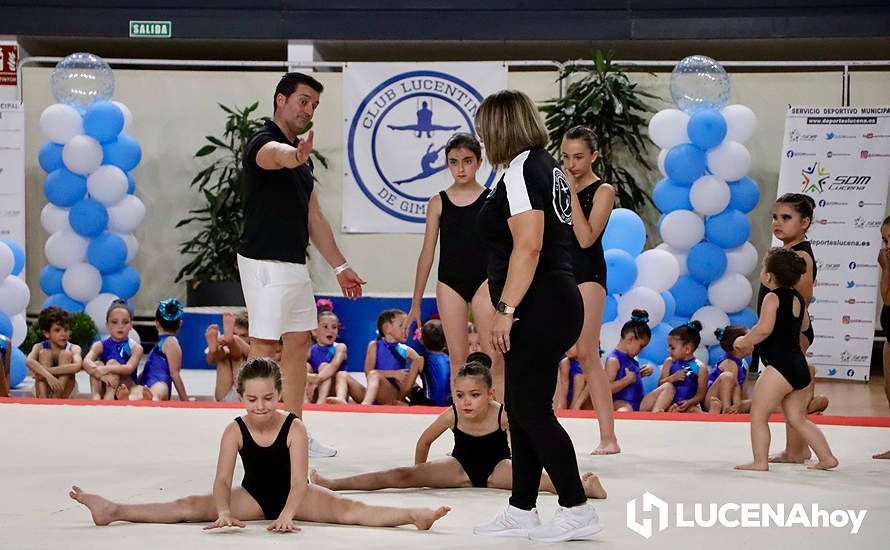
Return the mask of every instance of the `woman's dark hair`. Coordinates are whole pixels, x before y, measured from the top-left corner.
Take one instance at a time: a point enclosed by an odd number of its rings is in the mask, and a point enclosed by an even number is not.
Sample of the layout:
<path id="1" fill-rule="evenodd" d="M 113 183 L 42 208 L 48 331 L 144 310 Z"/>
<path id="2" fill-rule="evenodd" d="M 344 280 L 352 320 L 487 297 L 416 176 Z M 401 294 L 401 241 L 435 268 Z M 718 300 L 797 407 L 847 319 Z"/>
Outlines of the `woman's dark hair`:
<path id="1" fill-rule="evenodd" d="M 383 325 L 390 323 L 398 317 L 406 314 L 403 310 L 397 309 L 386 309 L 380 313 L 377 319 L 376 324 L 378 334 L 382 337 L 383 335 Z"/>
<path id="2" fill-rule="evenodd" d="M 162 300 L 156 309 L 155 316 L 156 321 L 162 329 L 168 332 L 177 332 L 181 326 L 184 309 L 182 303 L 175 299 Z"/>
<path id="3" fill-rule="evenodd" d="M 282 387 L 281 373 L 278 364 L 272 359 L 268 357 L 258 357 L 246 361 L 241 367 L 238 374 L 236 390 L 239 395 L 243 395 L 245 382 L 252 379 L 263 378 L 272 378 L 276 391 L 281 391 Z"/>
<path id="4" fill-rule="evenodd" d="M 622 326 L 621 333 L 622 339 L 631 333 L 638 339 L 651 339 L 651 330 L 648 325 L 649 319 L 649 315 L 647 311 L 642 309 L 634 309 L 631 315 L 631 319 Z"/>
<path id="5" fill-rule="evenodd" d="M 428 351 L 433 352 L 443 352 L 446 347 L 446 343 L 445 336 L 441 321 L 437 319 L 431 319 L 422 325 L 421 332 L 421 342 Z"/>
<path id="6" fill-rule="evenodd" d="M 800 193 L 785 193 L 776 200 L 776 203 L 786 204 L 792 206 L 797 213 L 803 218 L 808 218 L 812 225 L 814 211 L 816 204 L 815 200 L 810 196 Z"/>
<path id="7" fill-rule="evenodd" d="M 473 376 L 481 378 L 487 388 L 491 388 L 493 383 L 489 366 L 480 361 L 470 361 L 468 356 L 468 362 L 459 368 L 455 378 L 468 377 Z"/>
<path id="8" fill-rule="evenodd" d="M 446 158 L 451 150 L 463 148 L 472 152 L 478 161 L 482 161 L 482 148 L 480 143 L 476 137 L 468 133 L 456 133 L 450 138 L 446 144 L 444 153 Z"/>
<path id="9" fill-rule="evenodd" d="M 693 320 L 689 322 L 678 326 L 674 328 L 669 332 L 669 336 L 674 338 L 684 344 L 691 344 L 693 349 L 697 349 L 701 341 L 701 336 L 702 324 L 697 320 Z"/>
<path id="10" fill-rule="evenodd" d="M 292 94 L 300 84 L 305 84 L 321 95 L 324 89 L 323 85 L 317 80 L 311 76 L 303 73 L 295 72 L 290 72 L 283 75 L 276 87 L 275 94 L 273 97 L 273 112 L 278 109 L 276 100 L 278 94 L 282 94 L 287 98 Z"/>
<path id="11" fill-rule="evenodd" d="M 727 353 L 732 353 L 734 349 L 733 345 L 736 339 L 747 334 L 748 330 L 746 327 L 742 326 L 729 325 L 725 327 L 716 329 L 714 333 L 722 350 Z"/>
<path id="12" fill-rule="evenodd" d="M 571 128 L 565 133 L 563 139 L 566 140 L 583 140 L 591 152 L 597 151 L 598 145 L 594 132 L 589 128 L 583 125 L 579 125 Z"/>
<path id="13" fill-rule="evenodd" d="M 116 299 L 111 302 L 108 308 L 106 314 L 106 323 L 110 317 L 111 313 L 116 309 L 122 309 L 126 311 L 132 319 L 132 312 L 129 306 L 125 300 L 120 299 Z"/>
<path id="14" fill-rule="evenodd" d="M 37 326 L 44 332 L 49 332 L 53 325 L 58 325 L 63 328 L 67 328 L 71 326 L 71 315 L 66 311 L 58 306 L 50 306 L 47 308 L 43 309 L 37 317 Z"/>
<path id="15" fill-rule="evenodd" d="M 807 270 L 806 261 L 794 251 L 780 247 L 776 247 L 769 250 L 764 260 L 764 267 L 766 271 L 774 276 L 778 285 L 782 287 L 792 287 L 798 283 L 801 277 Z"/>

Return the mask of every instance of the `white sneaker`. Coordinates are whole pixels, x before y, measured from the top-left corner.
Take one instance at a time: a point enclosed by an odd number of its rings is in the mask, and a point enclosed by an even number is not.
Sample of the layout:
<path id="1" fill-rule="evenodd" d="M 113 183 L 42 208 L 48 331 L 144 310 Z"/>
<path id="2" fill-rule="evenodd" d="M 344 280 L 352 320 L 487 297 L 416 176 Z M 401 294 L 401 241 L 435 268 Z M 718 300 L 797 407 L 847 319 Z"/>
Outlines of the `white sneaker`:
<path id="1" fill-rule="evenodd" d="M 559 542 L 588 539 L 602 530 L 604 526 L 600 521 L 593 505 L 589 503 L 571 507 L 572 508 L 558 507 L 553 519 L 530 532 L 529 539 L 539 542 Z"/>
<path id="2" fill-rule="evenodd" d="M 308 453 L 309 457 L 333 457 L 337 454 L 337 450 L 322 443 L 315 439 L 310 434 L 308 437 Z"/>
<path id="3" fill-rule="evenodd" d="M 527 537 L 530 531 L 534 530 L 540 526 L 540 520 L 536 509 L 528 511 L 517 508 L 508 504 L 491 522 L 474 527 L 474 534 L 488 536 L 519 537 Z"/>

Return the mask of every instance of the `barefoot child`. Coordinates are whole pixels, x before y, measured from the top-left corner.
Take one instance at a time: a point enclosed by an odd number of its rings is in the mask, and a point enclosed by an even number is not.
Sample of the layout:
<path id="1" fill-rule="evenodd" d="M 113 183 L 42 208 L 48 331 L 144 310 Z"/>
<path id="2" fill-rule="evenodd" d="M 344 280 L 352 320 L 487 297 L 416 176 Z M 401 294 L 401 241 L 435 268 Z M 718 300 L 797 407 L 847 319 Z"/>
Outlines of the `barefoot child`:
<path id="1" fill-rule="evenodd" d="M 798 431 L 805 443 L 815 451 L 820 462 L 808 467 L 815 469 L 832 469 L 839 463 L 832 453 L 822 431 L 806 417 L 806 407 L 809 396 L 805 390 L 810 385 L 811 376 L 800 342 L 800 335 L 809 322 L 803 297 L 794 287 L 807 270 L 807 263 L 793 251 L 783 248 L 773 248 L 765 256 L 760 276 L 761 282 L 769 291 L 764 298 L 758 321 L 748 334 L 737 339 L 734 344 L 737 356 L 745 356 L 753 351 L 754 346 L 758 345 L 760 358 L 765 368 L 756 383 L 751 406 L 751 437 L 754 463 L 736 466 L 736 470 L 769 470 L 768 455 L 770 440 L 769 415 L 781 403 L 786 423 Z"/>
<path id="2" fill-rule="evenodd" d="M 35 395 L 39 398 L 69 398 L 76 389 L 75 374 L 82 369 L 81 348 L 69 342 L 70 314 L 60 307 L 52 306 L 41 311 L 38 317 L 38 326 L 44 334 L 45 340 L 34 345 L 26 360 L 26 365 L 33 373 L 35 380 Z"/>
<path id="3" fill-rule="evenodd" d="M 216 365 L 216 380 L 214 392 L 215 401 L 232 402 L 240 402 L 235 386 L 239 369 L 244 360 L 248 357 L 250 347 L 248 316 L 246 309 L 235 314 L 229 312 L 223 313 L 223 331 L 221 335 L 217 324 L 212 324 L 207 327 L 205 334 L 207 345 L 205 352 L 205 359 L 208 365 Z"/>
<path id="4" fill-rule="evenodd" d="M 182 303 L 175 299 L 168 299 L 160 302 L 155 313 L 155 323 L 159 336 L 158 342 L 150 352 L 147 358 L 144 368 L 137 378 L 137 383 L 143 388 L 143 398 L 155 401 L 170 400 L 172 396 L 172 387 L 174 385 L 181 401 L 187 401 L 188 397 L 181 377 L 182 351 L 176 336 L 181 326 L 184 309 Z"/>
<path id="5" fill-rule="evenodd" d="M 649 365 L 640 366 L 635 358 L 648 344 L 651 338 L 651 330 L 648 325 L 649 317 L 647 310 L 634 309 L 630 320 L 623 325 L 620 333 L 621 337 L 615 349 L 607 355 L 605 366 L 607 377 L 610 383 L 614 409 L 618 411 L 639 411 L 645 392 L 643 386 L 642 378 L 653 373 L 653 367 Z"/>
<path id="6" fill-rule="evenodd" d="M 115 300 L 110 305 L 106 315 L 106 326 L 109 336 L 105 339 L 94 343 L 83 360 L 83 368 L 90 374 L 91 396 L 93 400 L 130 399 L 144 399 L 142 389 L 136 387 L 135 381 L 137 368 L 143 353 L 142 346 L 128 337 L 132 326 L 132 317 L 126 302 L 122 300 Z"/>
<path id="7" fill-rule="evenodd" d="M 589 394 L 587 390 L 587 382 L 577 356 L 577 346 L 573 345 L 566 352 L 565 356 L 560 360 L 556 388 L 553 400 L 554 412 L 567 409 L 580 410 L 585 403 L 589 403 Z"/>
<path id="8" fill-rule="evenodd" d="M 485 361 L 473 360 L 460 368 L 454 381 L 453 402 L 421 435 L 416 445 L 414 465 L 335 479 L 325 478 L 312 470 L 311 482 L 333 490 L 375 490 L 389 488 L 413 488 L 417 487 L 450 488 L 482 487 L 505 489 L 512 489 L 512 470 L 507 434 L 508 421 L 502 405 L 494 400 L 494 391 L 489 366 L 490 360 L 483 353 L 471 354 L 472 360 L 479 356 Z M 455 444 L 450 456 L 428 461 L 430 446 L 448 429 L 453 431 Z M 587 496 L 591 498 L 606 498 L 606 493 L 596 476 L 589 472 L 581 477 Z M 555 493 L 551 479 L 544 473 L 540 483 L 540 490 Z"/>
<path id="9" fill-rule="evenodd" d="M 668 333 L 668 348 L 669 356 L 661 367 L 659 382 L 659 386 L 645 396 L 639 410 L 658 412 L 701 412 L 700 405 L 705 396 L 707 388 L 707 380 L 705 366 L 693 355 L 700 343 L 700 333 L 702 326 L 699 321 L 694 320 L 685 324 L 677 326 Z"/>
<path id="10" fill-rule="evenodd" d="M 320 307 L 318 311 L 318 327 L 313 331 L 317 342 L 311 346 L 307 368 L 307 398 L 311 401 L 314 396 L 316 403 L 325 403 L 327 398 L 332 396 L 339 400 L 345 401 L 347 397 L 347 380 L 349 376 L 346 370 L 347 352 L 347 344 L 336 342 L 339 332 L 340 321 L 331 309 Z"/>
<path id="11" fill-rule="evenodd" d="M 742 326 L 727 326 L 715 330 L 714 333 L 724 353 L 710 370 L 707 383 L 708 387 L 703 406 L 710 413 L 715 414 L 740 412 L 742 407 L 742 401 L 747 398 L 747 392 L 745 386 L 747 375 L 747 365 L 741 357 L 736 356 L 733 345 L 736 339 L 747 334 L 748 330 Z"/>
<path id="12" fill-rule="evenodd" d="M 389 309 L 382 311 L 377 320 L 378 338 L 370 342 L 367 349 L 365 361 L 365 373 L 367 377 L 367 389 L 361 403 L 368 405 L 377 403 L 390 405 L 402 403 L 413 387 L 417 377 L 423 368 L 424 360 L 417 352 L 403 343 L 406 339 L 406 312 L 396 309 Z"/>
<path id="13" fill-rule="evenodd" d="M 315 522 L 390 527 L 411 524 L 424 531 L 449 511 L 448 507 L 433 509 L 372 506 L 341 497 L 330 491 L 307 482 L 308 456 L 306 428 L 293 413 L 286 414 L 277 410 L 281 387 L 281 376 L 277 364 L 269 358 L 256 358 L 248 361 L 239 372 L 238 389 L 247 413 L 227 426 L 222 437 L 212 495 L 189 496 L 171 502 L 147 504 L 118 504 L 97 495 L 85 493 L 75 485 L 68 495 L 89 508 L 95 525 L 106 525 L 115 521 L 151 523 L 211 522 L 204 530 L 225 527 L 245 527 L 244 521 L 262 520 L 273 521 L 266 530 L 281 532 L 297 532 L 296 520 Z M 232 479 L 239 454 L 245 471 L 241 487 L 232 488 Z"/>
<path id="14" fill-rule="evenodd" d="M 451 390 L 451 369 L 446 340 L 442 322 L 437 319 L 429 319 L 421 328 L 421 342 L 428 353 L 422 373 L 425 397 L 429 405 L 440 406 L 447 406 L 452 403 Z"/>

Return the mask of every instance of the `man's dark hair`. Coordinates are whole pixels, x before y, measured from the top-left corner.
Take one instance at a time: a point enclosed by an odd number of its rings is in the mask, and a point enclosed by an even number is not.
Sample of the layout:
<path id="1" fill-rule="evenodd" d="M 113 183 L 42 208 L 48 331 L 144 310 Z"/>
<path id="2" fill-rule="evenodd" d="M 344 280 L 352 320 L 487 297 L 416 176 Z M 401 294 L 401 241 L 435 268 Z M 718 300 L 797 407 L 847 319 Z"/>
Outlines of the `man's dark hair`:
<path id="1" fill-rule="evenodd" d="M 273 98 L 273 112 L 278 109 L 276 99 L 278 94 L 282 94 L 287 98 L 295 91 L 299 84 L 303 84 L 308 86 L 320 94 L 324 89 L 322 84 L 312 76 L 297 72 L 290 72 L 283 75 L 276 88 Z"/>

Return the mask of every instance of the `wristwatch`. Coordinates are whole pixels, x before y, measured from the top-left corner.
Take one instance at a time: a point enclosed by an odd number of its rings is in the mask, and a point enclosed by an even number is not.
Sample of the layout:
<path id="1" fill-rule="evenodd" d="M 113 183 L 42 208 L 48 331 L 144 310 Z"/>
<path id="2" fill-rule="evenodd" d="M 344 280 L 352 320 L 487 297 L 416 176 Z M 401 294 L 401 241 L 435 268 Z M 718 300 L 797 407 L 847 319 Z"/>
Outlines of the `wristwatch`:
<path id="1" fill-rule="evenodd" d="M 513 314 L 517 308 L 507 305 L 504 301 L 499 301 L 496 306 L 496 312 L 503 314 Z"/>

